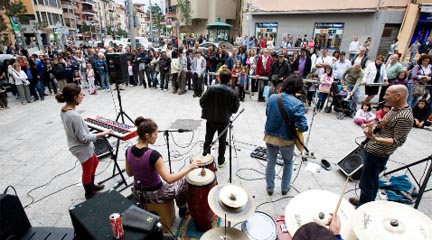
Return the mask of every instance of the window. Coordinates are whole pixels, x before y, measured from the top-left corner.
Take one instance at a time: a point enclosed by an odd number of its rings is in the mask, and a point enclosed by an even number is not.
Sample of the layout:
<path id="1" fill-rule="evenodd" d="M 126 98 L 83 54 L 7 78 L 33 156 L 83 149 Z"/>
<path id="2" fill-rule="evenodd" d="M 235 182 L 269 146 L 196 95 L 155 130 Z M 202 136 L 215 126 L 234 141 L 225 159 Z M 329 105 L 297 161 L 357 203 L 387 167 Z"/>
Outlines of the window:
<path id="1" fill-rule="evenodd" d="M 344 27 L 344 23 L 315 23 L 315 27 L 313 36 L 314 36 L 315 45 L 318 49 L 322 47 L 328 48 L 331 49 L 337 49 L 339 48 L 341 44 Z"/>
<path id="2" fill-rule="evenodd" d="M 44 5 L 44 0 L 37 0 L 38 4 L 40 5 Z"/>
<path id="3" fill-rule="evenodd" d="M 256 23 L 256 27 L 255 32 L 256 36 L 254 36 L 258 39 L 261 39 L 261 37 L 266 37 L 266 39 L 269 39 L 270 36 L 273 40 L 273 45 L 277 47 L 276 43 L 278 27 L 278 23 L 276 22 L 258 22 L 260 23 Z"/>
<path id="4" fill-rule="evenodd" d="M 37 0 L 33 0 L 34 5 L 37 5 L 38 4 Z"/>
<path id="5" fill-rule="evenodd" d="M 63 22 L 60 20 L 60 15 L 58 14 L 52 14 L 53 18 L 53 23 L 56 24 L 59 22 L 59 23 Z"/>
<path id="6" fill-rule="evenodd" d="M 50 25 L 50 21 L 48 20 L 47 13 L 45 12 L 40 12 L 41 16 L 42 22 L 46 22 L 49 26 Z"/>

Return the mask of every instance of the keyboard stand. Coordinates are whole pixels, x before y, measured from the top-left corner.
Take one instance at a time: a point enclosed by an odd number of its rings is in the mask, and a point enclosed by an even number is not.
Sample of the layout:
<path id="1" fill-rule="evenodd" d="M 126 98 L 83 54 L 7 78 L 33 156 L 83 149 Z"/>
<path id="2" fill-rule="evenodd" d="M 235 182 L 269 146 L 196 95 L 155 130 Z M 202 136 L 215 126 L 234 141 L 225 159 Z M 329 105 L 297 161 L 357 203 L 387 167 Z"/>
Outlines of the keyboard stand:
<path id="1" fill-rule="evenodd" d="M 121 139 L 117 138 L 117 143 L 115 151 L 115 153 L 113 147 L 109 143 L 107 139 L 107 137 L 104 137 L 110 153 L 111 157 L 111 158 L 114 162 L 113 172 L 111 176 L 97 183 L 100 184 L 104 183 L 120 174 L 121 177 L 121 182 L 118 182 L 118 184 L 114 186 L 114 189 L 116 189 L 122 184 L 126 185 L 125 186 L 124 188 L 119 191 L 121 191 L 127 188 L 128 186 L 127 182 L 123 174 L 124 171 L 125 173 L 125 170 L 120 168 L 117 161 L 118 155 L 119 150 L 120 140 Z M 116 174 L 116 169 L 119 172 L 117 173 Z"/>

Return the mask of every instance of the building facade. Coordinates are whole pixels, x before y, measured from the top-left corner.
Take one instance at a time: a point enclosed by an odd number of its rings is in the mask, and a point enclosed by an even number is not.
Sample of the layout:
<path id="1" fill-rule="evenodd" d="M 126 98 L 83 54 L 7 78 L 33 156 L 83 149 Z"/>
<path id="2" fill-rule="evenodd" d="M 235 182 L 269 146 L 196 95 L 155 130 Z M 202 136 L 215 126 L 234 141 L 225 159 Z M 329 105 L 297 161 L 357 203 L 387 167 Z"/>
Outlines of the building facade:
<path id="1" fill-rule="evenodd" d="M 348 50 L 349 43 L 357 36 L 362 44 L 368 37 L 372 37 L 372 44 L 370 48 L 370 57 L 374 58 L 379 54 L 386 55 L 389 47 L 392 42 L 397 36 L 399 32 L 409 0 L 365 0 L 361 1 L 353 0 L 328 0 L 324 2 L 320 0 L 305 0 L 298 4 L 294 4 L 290 1 L 278 0 L 273 0 L 270 5 L 268 0 L 247 0 L 243 2 L 242 35 L 252 35 L 258 38 L 272 36 L 275 40 L 275 45 L 279 46 L 283 37 L 289 34 L 295 38 L 299 35 L 302 37 L 312 38 L 323 47 L 344 51 Z"/>

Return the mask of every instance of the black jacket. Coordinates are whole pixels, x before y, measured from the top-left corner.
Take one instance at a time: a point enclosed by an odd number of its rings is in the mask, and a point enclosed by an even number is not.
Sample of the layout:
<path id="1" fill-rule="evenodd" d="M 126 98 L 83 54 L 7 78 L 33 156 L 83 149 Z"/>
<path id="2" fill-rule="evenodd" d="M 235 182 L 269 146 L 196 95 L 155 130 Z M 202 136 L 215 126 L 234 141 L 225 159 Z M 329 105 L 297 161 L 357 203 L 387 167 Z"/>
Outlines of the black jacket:
<path id="1" fill-rule="evenodd" d="M 310 73 L 312 64 L 311 58 L 308 56 L 306 56 L 306 60 L 304 68 L 303 75 L 300 77 L 306 78 L 306 76 Z M 298 56 L 296 60 L 293 62 L 292 67 L 292 71 L 298 71 L 299 66 L 300 56 Z"/>
<path id="2" fill-rule="evenodd" d="M 225 124 L 229 123 L 231 115 L 237 112 L 239 108 L 239 101 L 232 88 L 225 84 L 218 84 L 216 85 L 211 85 L 208 89 L 200 99 L 200 105 L 202 108 L 202 118 L 210 122 L 216 123 Z"/>
<path id="3" fill-rule="evenodd" d="M 276 82 L 281 82 L 283 81 L 279 80 L 281 78 L 285 78 L 289 76 L 291 72 L 291 69 L 287 61 L 285 60 L 280 64 L 278 60 L 277 60 L 273 62 L 268 76 L 270 81 L 274 82 L 272 78 L 272 75 L 278 75 L 278 79 Z"/>

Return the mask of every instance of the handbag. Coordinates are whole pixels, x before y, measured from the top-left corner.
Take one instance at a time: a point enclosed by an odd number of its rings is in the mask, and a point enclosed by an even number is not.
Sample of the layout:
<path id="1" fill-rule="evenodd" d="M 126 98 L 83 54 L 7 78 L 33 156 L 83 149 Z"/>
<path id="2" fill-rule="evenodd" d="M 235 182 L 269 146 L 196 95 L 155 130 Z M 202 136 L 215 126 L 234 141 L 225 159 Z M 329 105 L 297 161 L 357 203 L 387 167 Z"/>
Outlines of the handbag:
<path id="1" fill-rule="evenodd" d="M 125 228 L 129 228 L 146 231 L 151 231 L 156 225 L 159 221 L 160 217 L 156 215 L 142 209 L 132 204 L 129 208 L 122 213 L 122 221 Z"/>
<path id="2" fill-rule="evenodd" d="M 264 87 L 262 96 L 268 98 L 270 94 L 270 87 L 271 86 L 268 85 L 264 86 Z"/>
<path id="3" fill-rule="evenodd" d="M 294 127 L 289 120 L 289 119 L 283 107 L 282 98 L 281 99 L 281 94 L 277 94 L 277 101 L 279 110 L 288 128 L 295 137 L 295 146 L 301 153 L 304 149 L 308 154 L 309 152 L 308 148 L 304 145 L 304 138 L 302 133 L 299 129 L 295 129 Z"/>
<path id="4" fill-rule="evenodd" d="M 418 83 L 413 86 L 412 95 L 416 97 L 420 97 L 424 95 L 425 91 L 425 89 L 426 85 L 424 84 L 420 84 Z"/>
<path id="5" fill-rule="evenodd" d="M 143 62 L 140 62 L 139 65 L 139 70 L 141 71 L 145 70 L 146 66 L 147 65 Z"/>

